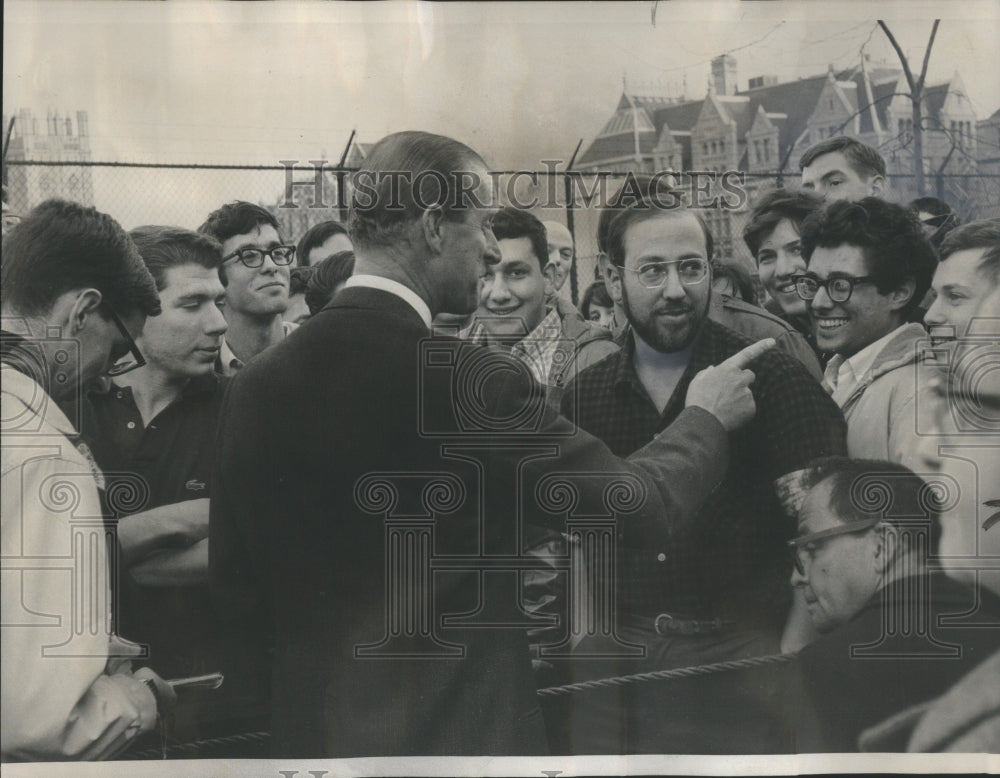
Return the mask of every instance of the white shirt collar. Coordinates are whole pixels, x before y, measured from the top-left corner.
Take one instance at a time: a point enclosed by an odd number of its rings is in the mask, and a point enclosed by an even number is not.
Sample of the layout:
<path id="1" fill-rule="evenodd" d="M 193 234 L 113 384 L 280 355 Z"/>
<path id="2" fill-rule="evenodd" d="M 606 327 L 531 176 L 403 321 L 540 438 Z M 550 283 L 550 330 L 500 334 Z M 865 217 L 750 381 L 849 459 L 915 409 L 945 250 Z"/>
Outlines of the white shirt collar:
<path id="1" fill-rule="evenodd" d="M 897 334 L 896 328 L 884 336 L 865 347 L 843 362 L 840 367 L 840 376 L 848 375 L 847 370 L 853 371 L 854 380 L 859 381 L 869 371 L 878 355 Z"/>
<path id="2" fill-rule="evenodd" d="M 427 328 L 431 329 L 432 317 L 429 307 L 424 300 L 411 289 L 394 280 L 383 277 L 366 274 L 352 275 L 344 284 L 344 288 L 351 287 L 364 287 L 377 289 L 398 296 L 410 305 L 422 319 Z"/>

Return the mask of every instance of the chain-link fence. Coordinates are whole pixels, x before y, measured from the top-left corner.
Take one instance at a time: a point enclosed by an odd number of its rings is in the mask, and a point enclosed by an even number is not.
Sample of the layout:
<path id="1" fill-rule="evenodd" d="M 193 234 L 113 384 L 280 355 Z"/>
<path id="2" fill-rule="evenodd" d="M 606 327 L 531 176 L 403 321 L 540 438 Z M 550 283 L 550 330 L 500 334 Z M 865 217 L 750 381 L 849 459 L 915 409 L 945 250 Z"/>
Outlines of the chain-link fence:
<path id="1" fill-rule="evenodd" d="M 286 161 L 267 166 L 152 164 L 6 160 L 5 181 L 10 211 L 23 214 L 50 196 L 82 201 L 112 215 L 128 229 L 145 224 L 171 224 L 194 229 L 219 205 L 238 199 L 259 203 L 276 214 L 284 240 L 295 243 L 312 224 L 331 219 L 345 221 L 351 170 L 325 161 Z M 601 210 L 627 181 L 627 173 L 570 173 L 549 171 L 497 171 L 490 174 L 501 203 L 530 208 L 540 219 L 557 221 L 568 226 L 574 236 L 577 260 L 569 287 L 575 303 L 594 277 L 597 264 L 597 227 Z M 777 186 L 797 186 L 799 176 L 787 173 L 689 173 L 670 177 L 689 202 L 700 208 L 715 238 L 717 259 L 741 263 L 752 273 L 754 263 L 742 241 L 742 230 L 759 192 Z M 1000 174 L 928 175 L 925 187 L 928 194 L 948 201 L 964 221 L 1000 215 Z M 917 196 L 913 175 L 890 175 L 888 198 L 903 204 Z"/>

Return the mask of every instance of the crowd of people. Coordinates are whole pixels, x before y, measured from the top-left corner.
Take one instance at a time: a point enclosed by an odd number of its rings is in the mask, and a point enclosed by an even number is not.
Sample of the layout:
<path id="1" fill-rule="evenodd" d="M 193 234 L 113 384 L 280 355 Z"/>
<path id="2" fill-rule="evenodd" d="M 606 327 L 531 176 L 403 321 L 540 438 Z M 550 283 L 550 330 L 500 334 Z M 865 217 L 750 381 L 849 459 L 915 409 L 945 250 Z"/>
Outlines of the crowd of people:
<path id="1" fill-rule="evenodd" d="M 1000 741 L 1000 377 L 1000 219 L 966 222 L 934 197 L 903 205 L 886 200 L 886 165 L 876 151 L 848 137 L 827 138 L 803 154 L 801 185 L 756 195 L 743 235 L 756 272 L 720 258 L 702 213 L 670 197 L 665 177 L 635 176 L 600 214 L 597 269 L 577 308 L 566 294 L 575 263 L 573 235 L 563 225 L 497 202 L 485 161 L 469 146 L 442 136 L 403 131 L 373 145 L 346 224 L 322 221 L 293 243 L 270 211 L 244 200 L 221 205 L 195 230 L 159 225 L 125 231 L 111 216 L 69 201 L 50 200 L 4 225 L 2 268 L 2 760 L 136 759 L 158 745 L 203 742 L 203 757 L 749 753 L 884 751 L 997 751 Z M 659 672 L 634 684 L 602 681 Z"/>

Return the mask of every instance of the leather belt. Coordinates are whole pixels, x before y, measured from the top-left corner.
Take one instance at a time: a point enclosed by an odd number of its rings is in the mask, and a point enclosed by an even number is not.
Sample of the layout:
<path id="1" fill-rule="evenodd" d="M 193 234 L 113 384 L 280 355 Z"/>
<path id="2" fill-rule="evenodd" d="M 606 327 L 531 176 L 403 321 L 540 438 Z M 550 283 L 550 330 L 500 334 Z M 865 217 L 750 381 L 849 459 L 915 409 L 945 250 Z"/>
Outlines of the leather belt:
<path id="1" fill-rule="evenodd" d="M 622 614 L 621 622 L 643 629 L 652 631 L 663 637 L 680 635 L 687 636 L 713 634 L 720 632 L 734 625 L 734 623 L 720 618 L 702 619 L 694 619 L 668 613 L 661 613 L 653 617 Z"/>

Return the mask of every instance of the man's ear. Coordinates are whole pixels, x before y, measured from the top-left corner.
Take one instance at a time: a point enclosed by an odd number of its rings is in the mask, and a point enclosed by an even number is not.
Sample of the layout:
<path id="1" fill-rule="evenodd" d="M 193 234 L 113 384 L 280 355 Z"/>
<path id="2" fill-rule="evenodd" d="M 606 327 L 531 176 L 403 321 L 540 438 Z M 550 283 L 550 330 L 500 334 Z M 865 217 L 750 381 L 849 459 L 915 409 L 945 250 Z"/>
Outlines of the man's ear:
<path id="1" fill-rule="evenodd" d="M 422 212 L 420 218 L 420 223 L 424 239 L 434 254 L 441 254 L 443 247 L 443 238 L 442 229 L 444 221 L 444 215 L 443 210 L 439 207 L 432 207 Z"/>
<path id="2" fill-rule="evenodd" d="M 870 186 L 871 196 L 880 197 L 885 190 L 885 178 L 880 175 L 876 175 L 871 178 Z"/>
<path id="3" fill-rule="evenodd" d="M 76 296 L 68 300 L 68 308 L 66 321 L 68 326 L 68 334 L 71 336 L 75 335 L 83 329 L 91 317 L 98 315 L 98 309 L 103 299 L 99 290 L 92 288 L 76 291 L 68 294 Z"/>
<path id="4" fill-rule="evenodd" d="M 555 265 L 551 262 L 546 262 L 542 269 L 542 274 L 544 278 L 544 292 L 546 297 L 547 297 L 555 293 L 556 289 L 555 281 L 556 273 Z"/>
<path id="5" fill-rule="evenodd" d="M 604 277 L 606 289 L 615 304 L 623 305 L 621 286 L 621 270 L 611 262 L 607 254 L 603 252 L 599 254 L 598 261 L 602 276 Z"/>
<path id="6" fill-rule="evenodd" d="M 897 311 L 904 307 L 908 303 L 915 293 L 915 281 L 912 277 L 908 277 L 901 285 L 889 293 L 890 307 L 892 311 Z"/>

